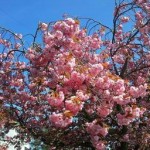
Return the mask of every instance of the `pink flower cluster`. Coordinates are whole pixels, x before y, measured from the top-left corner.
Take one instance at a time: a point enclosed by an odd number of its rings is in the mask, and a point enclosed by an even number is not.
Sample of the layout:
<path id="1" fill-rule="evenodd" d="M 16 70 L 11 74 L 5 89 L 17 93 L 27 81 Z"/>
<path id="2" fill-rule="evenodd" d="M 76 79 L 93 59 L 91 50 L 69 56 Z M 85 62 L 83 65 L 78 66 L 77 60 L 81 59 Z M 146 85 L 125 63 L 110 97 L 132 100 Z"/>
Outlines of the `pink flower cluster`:
<path id="1" fill-rule="evenodd" d="M 100 141 L 100 136 L 101 136 L 105 137 L 108 133 L 108 127 L 103 127 L 96 123 L 98 122 L 95 120 L 93 122 L 89 123 L 86 124 L 87 128 L 88 129 L 86 129 L 89 134 L 90 132 L 91 137 L 91 141 L 94 147 L 98 150 L 106 150 L 104 149 L 106 148 L 104 143 L 101 139 Z"/>
<path id="2" fill-rule="evenodd" d="M 16 50 L 20 49 L 21 45 L 18 41 L 14 44 L 15 52 L 10 49 L 10 43 L 6 40 L 0 38 L 0 44 L 4 45 L 7 49 L 6 53 L 0 54 L 0 85 L 2 86 L 0 99 L 8 103 L 15 104 L 23 108 L 26 114 L 29 118 L 26 123 L 29 128 L 31 124 L 42 127 L 45 125 L 54 128 L 65 129 L 71 127 L 71 129 L 82 127 L 85 132 L 89 134 L 93 146 L 98 150 L 102 150 L 106 149 L 105 143 L 105 139 L 109 133 L 110 123 L 114 121 L 116 127 L 120 128 L 125 125 L 126 126 L 138 119 L 141 118 L 146 110 L 145 97 L 147 96 L 149 87 L 147 81 L 149 77 L 149 70 L 145 67 L 150 64 L 150 58 L 149 53 L 144 53 L 145 49 L 141 52 L 141 47 L 138 45 L 143 44 L 149 46 L 149 39 L 148 34 L 149 28 L 147 25 L 142 28 L 138 28 L 138 32 L 139 38 L 130 39 L 131 35 L 131 32 L 123 32 L 123 26 L 130 21 L 130 18 L 126 16 L 120 16 L 114 35 L 114 40 L 107 41 L 103 41 L 101 36 L 97 32 L 90 35 L 88 35 L 86 29 L 81 29 L 79 20 L 68 18 L 50 25 L 42 22 L 39 26 L 43 34 L 43 46 L 34 43 L 25 53 L 26 62 L 16 61 Z M 136 23 L 135 28 L 142 25 L 144 20 L 142 20 L 144 14 L 138 11 L 135 15 Z M 22 38 L 21 34 L 16 34 L 15 40 L 18 40 Z M 142 8 L 149 10 L 149 6 L 143 4 Z M 99 53 L 95 50 L 104 49 L 103 52 Z M 49 118 L 47 122 L 43 119 L 47 117 L 45 114 L 47 114 Z M 140 0 L 135 3 L 139 4 L 145 2 Z M 135 41 L 140 41 L 140 44 L 134 44 Z M 126 8 L 126 3 L 120 9 Z M 136 65 L 139 72 L 137 73 L 135 69 Z M 103 27 L 101 32 L 105 32 Z M 114 120 L 111 120 L 112 115 Z"/>
<path id="3" fill-rule="evenodd" d="M 143 108 L 139 108 L 133 105 L 132 107 L 126 107 L 125 110 L 125 114 L 124 115 L 120 114 L 117 114 L 118 124 L 121 125 L 128 125 L 133 121 L 141 116 L 142 116 L 145 111 L 145 109 Z"/>

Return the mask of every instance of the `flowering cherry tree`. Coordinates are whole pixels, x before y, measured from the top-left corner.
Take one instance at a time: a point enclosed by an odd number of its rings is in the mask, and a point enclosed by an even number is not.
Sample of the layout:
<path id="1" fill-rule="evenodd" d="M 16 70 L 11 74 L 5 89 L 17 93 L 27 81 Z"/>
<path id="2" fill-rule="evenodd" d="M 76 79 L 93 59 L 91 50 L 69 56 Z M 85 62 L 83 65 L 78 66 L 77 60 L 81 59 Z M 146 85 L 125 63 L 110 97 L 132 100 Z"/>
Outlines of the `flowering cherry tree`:
<path id="1" fill-rule="evenodd" d="M 101 23 L 89 18 L 68 18 L 47 24 L 48 23 L 40 23 L 34 36 L 32 45 L 27 47 L 24 43 L 24 37 L 20 34 L 16 34 L 1 27 L 1 33 L 0 42 L 1 46 L 0 63 L 0 107 L 1 111 L 0 122 L 1 129 L 0 133 L 3 140 L 16 145 L 16 148 L 20 149 L 20 143 L 24 141 L 30 142 L 33 139 L 38 139 L 48 150 L 63 149 L 69 150 L 74 149 L 104 150 L 109 147 L 114 150 L 119 149 L 123 150 L 132 149 L 150 149 L 150 114 L 149 85 L 150 49 L 150 4 L 149 0 L 115 0 L 115 5 L 113 21 L 113 27 L 109 27 Z M 6 134 L 13 127 L 19 134 L 13 138 L 7 137 Z M 80 26 L 82 22 L 86 22 L 84 28 Z"/>

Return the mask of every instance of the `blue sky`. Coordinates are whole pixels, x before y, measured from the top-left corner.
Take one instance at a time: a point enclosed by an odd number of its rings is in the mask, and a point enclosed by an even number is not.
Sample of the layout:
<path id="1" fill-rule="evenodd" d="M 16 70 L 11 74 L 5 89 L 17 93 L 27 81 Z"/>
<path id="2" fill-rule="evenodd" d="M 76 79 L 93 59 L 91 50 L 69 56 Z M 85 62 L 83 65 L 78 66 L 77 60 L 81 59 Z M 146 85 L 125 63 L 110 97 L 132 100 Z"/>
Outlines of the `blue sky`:
<path id="1" fill-rule="evenodd" d="M 34 33 L 36 29 L 38 22 L 46 22 L 55 21 L 61 19 L 62 19 L 63 14 L 69 14 L 70 16 L 77 17 L 87 17 L 92 18 L 98 21 L 100 21 L 107 25 L 111 26 L 112 22 L 112 20 L 114 1 L 112 0 L 0 0 L 0 26 L 3 26 L 17 33 L 24 33 L 22 34 Z"/>

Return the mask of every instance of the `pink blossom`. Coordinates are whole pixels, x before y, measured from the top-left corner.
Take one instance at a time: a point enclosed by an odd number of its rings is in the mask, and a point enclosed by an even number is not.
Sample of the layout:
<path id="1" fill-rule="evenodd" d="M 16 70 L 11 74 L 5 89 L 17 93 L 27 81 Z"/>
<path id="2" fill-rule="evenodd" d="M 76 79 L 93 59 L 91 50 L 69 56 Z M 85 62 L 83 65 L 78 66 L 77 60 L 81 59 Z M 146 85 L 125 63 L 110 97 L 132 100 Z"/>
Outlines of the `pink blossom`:
<path id="1" fill-rule="evenodd" d="M 96 76 L 103 70 L 103 66 L 100 64 L 95 64 L 91 66 L 89 70 L 89 72 L 92 76 Z"/>
<path id="2" fill-rule="evenodd" d="M 40 26 L 41 30 L 45 31 L 46 29 L 47 31 L 48 25 L 45 23 L 41 23 Z"/>
<path id="3" fill-rule="evenodd" d="M 66 100 L 65 103 L 66 110 L 70 110 L 75 116 L 81 109 L 82 111 L 83 106 L 83 102 L 77 97 L 76 96 L 72 96 L 70 100 Z"/>
<path id="4" fill-rule="evenodd" d="M 62 127 L 62 128 L 67 126 L 72 123 L 72 118 L 64 117 L 63 114 L 59 113 L 58 114 L 54 113 L 52 115 L 51 114 L 49 118 L 51 122 L 51 123 L 57 127 Z"/>
<path id="5" fill-rule="evenodd" d="M 117 114 L 118 124 L 121 125 L 129 125 L 130 123 L 131 121 L 132 123 L 132 119 L 127 118 L 123 115 L 119 114 Z"/>
<path id="6" fill-rule="evenodd" d="M 103 143 L 105 142 L 100 141 L 96 144 L 95 148 L 96 146 L 96 150 L 105 150 L 106 148 L 105 144 Z"/>
<path id="7" fill-rule="evenodd" d="M 52 95 L 47 95 L 47 99 L 50 105 L 53 106 L 58 107 L 62 106 L 63 102 L 65 97 L 64 98 L 64 94 L 61 90 L 59 93 L 52 93 Z"/>
<path id="8" fill-rule="evenodd" d="M 131 19 L 129 17 L 125 17 L 125 16 L 121 18 L 122 23 L 125 23 L 129 21 Z"/>
<path id="9" fill-rule="evenodd" d="M 129 91 L 131 95 L 132 96 L 136 98 L 138 97 L 138 92 L 139 92 L 138 88 L 131 86 L 130 89 L 130 91 Z"/>
<path id="10" fill-rule="evenodd" d="M 102 107 L 98 107 L 97 110 L 98 115 L 102 117 L 106 117 L 108 115 L 112 112 L 112 109 L 110 108 L 105 107 L 101 106 Z"/>

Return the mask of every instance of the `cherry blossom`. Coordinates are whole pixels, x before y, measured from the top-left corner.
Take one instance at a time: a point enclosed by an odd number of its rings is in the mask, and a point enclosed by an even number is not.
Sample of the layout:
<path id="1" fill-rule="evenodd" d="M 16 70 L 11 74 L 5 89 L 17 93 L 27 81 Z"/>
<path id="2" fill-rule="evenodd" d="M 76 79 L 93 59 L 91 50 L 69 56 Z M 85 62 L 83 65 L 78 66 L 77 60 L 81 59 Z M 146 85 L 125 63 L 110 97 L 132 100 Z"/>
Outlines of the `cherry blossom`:
<path id="1" fill-rule="evenodd" d="M 150 106 L 149 101 L 149 78 L 150 56 L 149 51 L 150 43 L 149 34 L 150 28 L 149 23 L 150 21 L 149 16 L 150 4 L 148 0 L 128 1 L 125 0 L 121 1 L 116 1 L 112 28 L 104 25 L 92 19 L 87 19 L 86 28 L 81 27 L 83 19 L 77 18 L 67 18 L 51 23 L 40 23 L 32 44 L 26 48 L 23 42 L 23 35 L 6 30 L 6 33 L 2 32 L 0 39 L 1 52 L 0 55 L 0 107 L 1 111 L 0 126 L 1 126 L 0 135 L 7 132 L 10 128 L 15 128 L 19 134 L 17 137 L 26 141 L 31 141 L 33 137 L 38 139 L 50 149 L 70 149 L 74 148 L 81 149 L 89 148 L 90 149 L 103 150 L 109 147 L 113 149 L 132 149 L 143 148 L 148 149 L 150 138 L 148 131 L 150 122 L 149 113 Z M 10 139 L 2 136 L 3 140 L 13 141 L 15 139 Z M 41 37 L 41 41 L 36 39 L 37 36 Z M 132 13 L 132 18 L 127 15 Z M 8 41 L 8 36 L 11 37 Z M 4 29 L 0 28 L 3 32 Z"/>

